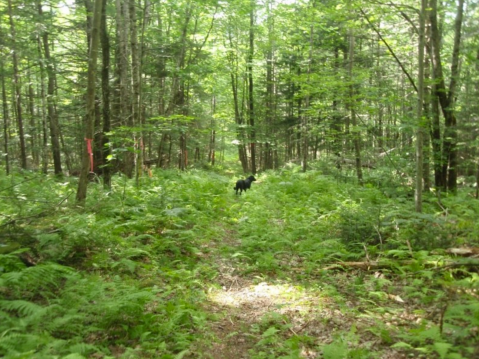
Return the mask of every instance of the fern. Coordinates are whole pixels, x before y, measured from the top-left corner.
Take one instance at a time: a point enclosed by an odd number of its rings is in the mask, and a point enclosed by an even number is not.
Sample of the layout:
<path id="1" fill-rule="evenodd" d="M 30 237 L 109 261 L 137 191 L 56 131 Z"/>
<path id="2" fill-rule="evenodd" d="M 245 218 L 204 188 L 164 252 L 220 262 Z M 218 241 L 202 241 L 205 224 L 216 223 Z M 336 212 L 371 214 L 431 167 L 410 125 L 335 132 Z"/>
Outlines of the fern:
<path id="1" fill-rule="evenodd" d="M 7 254 L 0 254 L 0 274 L 2 273 L 21 270 L 25 268 L 25 264 L 20 260 L 19 256 L 21 253 L 29 251 L 29 249 L 27 248 L 21 248 Z"/>
<path id="2" fill-rule="evenodd" d="M 40 311 L 41 308 L 42 307 L 34 303 L 23 300 L 16 300 L 8 301 L 2 300 L 0 303 L 0 310 L 15 312 L 24 317 L 32 315 Z"/>
<path id="3" fill-rule="evenodd" d="M 72 353 L 72 355 L 68 355 L 67 357 L 72 357 L 73 354 L 79 354 L 82 358 L 84 356 L 88 357 L 91 353 L 100 351 L 100 350 L 97 346 L 89 344 L 83 343 L 79 343 L 71 346 L 67 349 Z"/>
<path id="4" fill-rule="evenodd" d="M 0 356 L 4 356 L 17 357 L 21 357 L 26 358 L 30 357 L 41 347 L 47 344 L 51 339 L 47 336 L 43 335 L 20 333 L 13 331 L 9 331 L 0 337 Z"/>
<path id="5" fill-rule="evenodd" d="M 61 280 L 75 275 L 75 271 L 68 267 L 53 263 L 48 263 L 26 268 L 20 271 L 11 272 L 3 274 L 2 277 L 4 285 L 12 289 L 28 291 L 32 293 L 36 292 L 39 288 L 46 287 L 58 287 Z"/>

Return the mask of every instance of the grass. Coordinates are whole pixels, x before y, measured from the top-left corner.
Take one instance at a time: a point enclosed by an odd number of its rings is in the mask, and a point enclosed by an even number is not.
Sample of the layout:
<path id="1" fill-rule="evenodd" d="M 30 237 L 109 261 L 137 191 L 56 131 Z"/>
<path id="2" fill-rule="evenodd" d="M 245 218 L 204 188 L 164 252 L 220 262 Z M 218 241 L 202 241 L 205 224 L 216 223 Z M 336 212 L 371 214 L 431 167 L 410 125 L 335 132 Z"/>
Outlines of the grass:
<path id="1" fill-rule="evenodd" d="M 390 195 L 390 190 L 371 185 L 361 188 L 352 183 L 343 183 L 317 170 L 304 173 L 292 166 L 279 172 L 263 172 L 245 195 L 235 196 L 232 188 L 237 178 L 225 173 L 197 170 L 181 173 L 174 171 L 155 171 L 153 178 L 143 178 L 139 187 L 124 177 L 115 177 L 111 191 L 105 191 L 100 184 L 90 184 L 86 207 L 78 208 L 74 202 L 75 179 L 58 180 L 33 173 L 0 178 L 0 214 L 0 357 L 13 358 L 396 358 L 409 355 L 427 358 L 472 358 L 478 355 L 479 304 L 477 300 L 478 280 L 473 266 L 434 268 L 429 263 L 439 264 L 448 258 L 444 249 L 452 245 L 477 245 L 479 204 L 464 193 L 442 199 L 442 203 L 426 195 L 423 215 L 414 214 L 411 199 Z M 367 256 L 371 261 L 380 258 L 391 265 L 378 271 L 324 269 L 343 261 L 365 261 Z"/>

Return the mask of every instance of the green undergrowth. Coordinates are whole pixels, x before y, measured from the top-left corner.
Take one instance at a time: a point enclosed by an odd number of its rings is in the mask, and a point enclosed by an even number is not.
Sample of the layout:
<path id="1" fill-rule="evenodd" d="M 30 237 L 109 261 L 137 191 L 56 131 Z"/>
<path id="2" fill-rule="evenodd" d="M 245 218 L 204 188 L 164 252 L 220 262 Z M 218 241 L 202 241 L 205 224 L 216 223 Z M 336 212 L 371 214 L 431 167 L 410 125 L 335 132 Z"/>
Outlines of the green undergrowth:
<path id="1" fill-rule="evenodd" d="M 411 198 L 393 195 L 397 192 L 371 181 L 361 187 L 315 170 L 304 173 L 292 165 L 280 171 L 259 174 L 251 189 L 239 197 L 234 194 L 233 188 L 236 177 L 226 173 L 199 170 L 184 172 L 158 170 L 138 184 L 124 177 L 115 177 L 111 190 L 105 190 L 101 183 L 91 183 L 85 208 L 75 205 L 76 179 L 60 179 L 31 173 L 0 178 L 0 312 L 0 357 L 13 358 L 211 358 L 218 335 L 211 326 L 224 314 L 210 311 L 211 291 L 221 291 L 222 264 L 227 263 L 247 283 L 277 290 L 277 303 L 230 333 L 222 333 L 226 339 L 245 334 L 248 343 L 247 356 L 253 358 L 379 358 L 390 352 L 426 358 L 473 358 L 478 356 L 479 329 L 478 278 L 473 259 L 451 258 L 445 249 L 456 246 L 477 246 L 479 204 L 465 192 L 437 199 L 433 194 L 425 194 L 423 214 L 416 214 Z M 373 271 L 348 267 L 347 262 L 380 262 L 381 267 Z"/>

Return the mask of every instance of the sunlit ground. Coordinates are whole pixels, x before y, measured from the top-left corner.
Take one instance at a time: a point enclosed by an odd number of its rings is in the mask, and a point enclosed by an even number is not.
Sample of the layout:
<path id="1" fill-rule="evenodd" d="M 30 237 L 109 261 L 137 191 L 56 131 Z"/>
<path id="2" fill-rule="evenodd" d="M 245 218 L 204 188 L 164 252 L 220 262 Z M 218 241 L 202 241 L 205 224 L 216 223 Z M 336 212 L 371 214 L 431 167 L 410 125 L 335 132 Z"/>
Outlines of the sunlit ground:
<path id="1" fill-rule="evenodd" d="M 317 305 L 321 303 L 321 298 L 313 296 L 300 287 L 296 287 L 286 284 L 270 284 L 262 282 L 258 284 L 236 289 L 211 289 L 208 295 L 209 299 L 214 302 L 221 305 L 235 307 L 250 306 L 254 307 L 268 305 L 264 310 L 279 309 L 286 311 L 293 309 L 297 311 L 308 311 L 313 304 L 318 310 Z"/>
<path id="2" fill-rule="evenodd" d="M 226 311 L 226 317 L 231 326 L 220 326 L 222 330 L 241 331 L 242 325 L 249 326 L 270 319 L 279 320 L 284 324 L 288 323 L 287 330 L 294 335 L 307 335 L 315 339 L 315 342 L 325 345 L 333 343 L 335 339 L 335 333 L 349 333 L 353 327 L 358 329 L 362 334 L 355 339 L 356 343 L 351 343 L 352 346 L 367 346 L 376 341 L 381 330 L 387 329 L 396 332 L 395 328 L 419 323 L 423 315 L 409 310 L 403 301 L 397 301 L 397 296 L 387 295 L 380 299 L 372 297 L 344 298 L 338 302 L 335 294 L 330 292 L 327 288 L 306 288 L 285 283 L 279 284 L 273 284 L 262 282 L 258 284 L 229 282 L 235 284 L 230 287 L 210 288 L 208 295 L 209 300 Z M 383 358 L 394 358 L 397 352 L 393 349 L 386 348 L 393 343 L 388 343 L 383 349 Z M 301 351 L 302 358 L 316 358 L 318 353 L 305 347 Z"/>

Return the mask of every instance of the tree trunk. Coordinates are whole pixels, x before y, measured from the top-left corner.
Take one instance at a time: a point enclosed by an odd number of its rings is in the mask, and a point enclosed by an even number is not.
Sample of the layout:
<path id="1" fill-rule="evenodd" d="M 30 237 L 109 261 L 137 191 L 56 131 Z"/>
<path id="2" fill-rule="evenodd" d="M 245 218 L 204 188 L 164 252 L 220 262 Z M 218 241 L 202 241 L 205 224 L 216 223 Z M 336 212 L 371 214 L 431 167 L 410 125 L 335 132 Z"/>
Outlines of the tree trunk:
<path id="1" fill-rule="evenodd" d="M 111 167 L 109 163 L 109 157 L 111 154 L 108 135 L 111 129 L 110 97 L 109 73 L 110 63 L 110 43 L 107 29 L 106 14 L 106 10 L 107 0 L 103 0 L 100 29 L 100 33 L 102 52 L 102 65 L 101 76 L 102 98 L 103 106 L 102 108 L 103 122 L 101 147 L 102 155 L 102 165 L 103 183 L 106 188 L 111 188 Z"/>
<path id="2" fill-rule="evenodd" d="M 2 89 L 2 99 L 3 121 L 3 126 L 4 148 L 5 168 L 5 172 L 7 176 L 10 174 L 9 146 L 9 115 L 7 99 L 5 84 L 4 67 L 3 59 L 0 59 L 0 73 Z"/>
<path id="3" fill-rule="evenodd" d="M 211 101 L 211 128 L 209 146 L 208 160 L 211 164 L 213 167 L 215 164 L 216 141 L 215 121 L 216 105 L 216 97 L 214 94 Z"/>
<path id="4" fill-rule="evenodd" d="M 236 70 L 235 72 L 231 71 L 230 73 L 232 93 L 233 95 L 233 103 L 234 107 L 235 121 L 237 128 L 237 139 L 238 157 L 242 165 L 243 171 L 245 174 L 248 170 L 248 166 L 244 141 L 245 141 L 244 135 L 244 131 L 242 127 L 243 123 L 243 119 L 240 113 L 239 107 L 238 86 L 238 69 L 237 65 L 236 56 L 233 52 L 233 46 L 231 36 L 230 37 L 231 51 L 228 57 L 231 68 Z"/>
<path id="5" fill-rule="evenodd" d="M 95 89 L 98 51 L 100 26 L 103 0 L 95 0 L 92 25 L 90 49 L 88 59 L 88 77 L 86 99 L 86 106 L 87 110 L 85 132 L 85 137 L 86 141 L 83 147 L 82 164 L 81 172 L 76 197 L 77 202 L 82 204 L 86 201 L 89 170 L 91 167 L 92 156 L 91 145 L 94 133 L 95 107 Z"/>
<path id="6" fill-rule="evenodd" d="M 457 122 L 454 109 L 456 93 L 456 87 L 459 74 L 459 52 L 461 40 L 461 34 L 463 14 L 464 0 L 459 0 L 457 10 L 455 22 L 455 32 L 453 50 L 451 64 L 451 77 L 448 89 L 446 87 L 443 72 L 440 44 L 441 45 L 439 28 L 437 19 L 438 15 L 437 6 L 437 0 L 431 0 L 430 7 L 431 42 L 433 70 L 435 82 L 435 95 L 437 96 L 445 121 L 445 129 L 443 139 L 443 157 L 445 161 L 442 171 L 447 174 L 447 189 L 453 193 L 457 192 L 457 168 L 458 164 L 457 155 Z"/>
<path id="7" fill-rule="evenodd" d="M 40 87 L 41 109 L 41 115 L 42 137 L 42 173 L 47 174 L 48 168 L 48 126 L 46 116 L 46 105 L 45 98 L 46 100 L 45 89 L 45 74 L 43 57 L 42 50 L 42 42 L 40 38 L 41 37 L 37 37 L 37 47 L 38 53 L 40 73 Z"/>
<path id="8" fill-rule="evenodd" d="M 362 187 L 363 183 L 363 180 L 361 158 L 360 145 L 360 132 L 357 127 L 356 112 L 356 95 L 355 84 L 353 79 L 354 51 L 355 43 L 354 34 L 352 29 L 350 29 L 349 40 L 349 75 L 351 83 L 350 86 L 350 99 L 349 103 L 350 107 L 350 111 L 351 123 L 353 127 L 353 133 L 352 131 L 355 156 L 356 170 L 357 174 L 358 182 Z"/>
<path id="9" fill-rule="evenodd" d="M 418 124 L 417 128 L 416 151 L 416 175 L 415 198 L 415 208 L 416 212 L 421 213 L 422 211 L 422 201 L 423 179 L 423 134 L 424 122 L 423 118 L 424 90 L 424 62 L 425 30 L 426 0 L 421 0 L 421 11 L 419 15 L 420 20 L 419 29 L 418 54 L 418 89 L 417 93 L 418 97 L 417 110 L 417 118 Z"/>
<path id="10" fill-rule="evenodd" d="M 141 71 L 137 29 L 137 21 L 135 4 L 135 0 L 129 0 L 128 4 L 129 8 L 130 22 L 130 44 L 131 50 L 132 72 L 132 127 L 141 127 L 140 108 L 140 75 Z M 135 147 L 134 162 L 136 166 L 135 172 L 136 184 L 138 187 L 139 183 L 139 179 L 143 166 L 143 152 L 144 148 L 143 143 L 142 133 L 135 131 L 134 134 Z"/>
<path id="11" fill-rule="evenodd" d="M 10 33 L 12 46 L 13 78 L 14 85 L 15 91 L 15 98 L 16 116 L 17 120 L 20 146 L 20 156 L 21 166 L 23 169 L 27 169 L 27 159 L 25 139 L 23 122 L 22 107 L 22 100 L 20 79 L 19 76 L 18 61 L 16 45 L 16 35 L 15 24 L 13 18 L 12 1 L 8 0 L 8 11 L 10 26 Z"/>
<path id="12" fill-rule="evenodd" d="M 118 78 L 117 81 L 118 121 L 121 126 L 132 127 L 133 121 L 131 110 L 132 103 L 131 94 L 131 78 L 129 72 L 129 63 L 130 55 L 128 39 L 130 34 L 130 20 L 128 0 L 116 0 L 116 24 L 117 48 L 116 46 L 117 74 Z M 123 158 L 122 170 L 129 179 L 133 176 L 134 166 L 134 153 L 130 151 L 125 151 Z M 123 144 L 124 147 L 132 147 L 130 141 L 129 134 L 125 134 L 125 138 Z"/>
<path id="13" fill-rule="evenodd" d="M 302 114 L 302 131 L 303 147 L 302 170 L 304 172 L 306 172 L 308 165 L 309 146 L 308 123 L 308 119 L 309 115 L 307 112 L 309 111 L 310 99 L 309 88 L 311 80 L 311 69 L 313 49 L 313 40 L 314 26 L 310 24 L 309 53 L 308 61 L 307 76 L 308 94 L 306 95 L 305 102 L 304 110 Z"/>
<path id="14" fill-rule="evenodd" d="M 254 50 L 254 20 L 255 4 L 255 0 L 251 0 L 250 3 L 251 8 L 250 11 L 250 18 L 249 41 L 248 71 L 248 99 L 249 121 L 249 137 L 250 141 L 251 163 L 251 170 L 253 174 L 256 174 L 256 150 L 255 146 L 256 142 L 255 125 L 254 98 L 253 68 Z"/>
<path id="15" fill-rule="evenodd" d="M 332 139 L 332 150 L 334 154 L 338 159 L 341 157 L 342 148 L 341 133 L 341 118 L 339 114 L 338 100 L 334 99 L 332 102 L 332 120 L 330 127 L 330 131 Z M 334 49 L 334 75 L 339 77 L 339 48 L 337 45 Z M 337 168 L 340 169 L 341 165 L 339 160 L 337 162 Z M 337 90 L 335 92 L 335 97 L 339 97 L 336 94 Z"/>
<path id="16" fill-rule="evenodd" d="M 274 50 L 275 44 L 274 25 L 273 4 L 273 0 L 268 0 L 266 4 L 267 8 L 267 18 L 268 38 L 266 60 L 266 130 L 268 133 L 266 139 L 264 157 L 264 162 L 263 169 L 273 169 L 274 165 L 273 160 L 273 154 L 271 142 L 276 143 L 275 129 L 274 125 L 275 121 L 275 96 L 274 73 Z"/>
<path id="17" fill-rule="evenodd" d="M 47 116 L 50 129 L 50 139 L 51 141 L 55 175 L 62 175 L 61 155 L 60 140 L 59 141 L 60 133 L 58 118 L 54 104 L 55 92 L 55 86 L 56 80 L 53 65 L 53 60 L 50 54 L 50 48 L 48 32 L 45 30 L 41 36 L 44 50 L 44 55 L 46 62 L 46 69 L 48 81 L 47 86 Z M 41 1 L 37 2 L 38 13 L 41 19 L 43 18 L 43 14 Z"/>
<path id="18" fill-rule="evenodd" d="M 30 120 L 29 127 L 30 139 L 30 153 L 32 160 L 32 165 L 35 170 L 37 170 L 39 166 L 39 154 L 37 146 L 37 142 L 38 137 L 37 132 L 37 127 L 35 121 L 37 116 L 34 103 L 35 95 L 33 87 L 33 83 L 30 68 L 28 71 L 28 108 Z"/>

